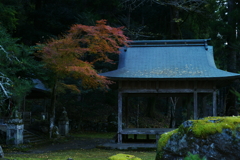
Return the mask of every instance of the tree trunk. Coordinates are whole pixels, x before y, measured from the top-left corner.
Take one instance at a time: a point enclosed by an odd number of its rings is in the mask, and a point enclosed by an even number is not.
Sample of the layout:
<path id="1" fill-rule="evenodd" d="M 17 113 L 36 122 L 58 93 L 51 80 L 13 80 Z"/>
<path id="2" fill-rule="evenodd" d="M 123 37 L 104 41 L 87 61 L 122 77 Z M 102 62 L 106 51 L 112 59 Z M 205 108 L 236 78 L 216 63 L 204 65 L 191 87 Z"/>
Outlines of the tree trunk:
<path id="1" fill-rule="evenodd" d="M 237 52 L 235 48 L 234 49 L 234 44 L 236 41 L 236 20 L 232 13 L 236 8 L 235 1 L 236 0 L 228 0 L 228 24 L 231 29 L 228 30 L 227 43 L 228 43 L 227 48 L 227 70 L 230 72 L 235 72 L 236 74 L 236 66 Z M 226 110 L 225 115 L 230 116 L 232 116 L 229 114 L 233 114 L 232 111 L 232 110 L 236 109 L 236 95 L 231 92 L 230 91 L 233 86 L 234 88 L 233 84 L 232 86 L 228 88 L 227 100 L 226 105 Z"/>
<path id="2" fill-rule="evenodd" d="M 177 20 L 179 19 L 179 12 L 178 8 L 174 7 L 176 6 L 171 6 L 171 20 L 170 25 L 171 33 L 170 38 L 173 39 L 181 39 L 179 28 Z"/>
<path id="3" fill-rule="evenodd" d="M 55 110 L 56 98 L 56 94 L 57 82 L 56 80 L 52 89 L 51 99 L 50 112 L 50 124 L 49 133 L 49 137 L 52 138 L 52 130 L 55 124 Z"/>
<path id="4" fill-rule="evenodd" d="M 178 100 L 178 98 L 176 97 L 172 97 L 170 98 L 172 103 L 171 108 L 171 117 L 170 124 L 170 128 L 175 128 L 176 122 L 176 115 L 175 111 L 176 113 L 176 108 Z"/>

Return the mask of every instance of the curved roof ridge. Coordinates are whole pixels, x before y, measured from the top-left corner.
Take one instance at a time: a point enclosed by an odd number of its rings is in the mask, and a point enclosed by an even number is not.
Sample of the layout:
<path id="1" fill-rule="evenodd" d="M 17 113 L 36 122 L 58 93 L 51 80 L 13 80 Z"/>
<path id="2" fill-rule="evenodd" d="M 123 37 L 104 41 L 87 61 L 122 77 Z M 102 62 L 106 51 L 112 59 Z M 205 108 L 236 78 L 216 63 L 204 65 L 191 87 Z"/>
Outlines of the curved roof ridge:
<path id="1" fill-rule="evenodd" d="M 240 74 L 234 73 L 229 72 L 218 69 L 215 64 L 213 54 L 213 46 L 208 46 L 206 42 L 210 39 L 203 39 L 199 40 L 165 40 L 136 41 L 130 42 L 129 47 L 120 49 L 119 62 L 118 69 L 116 70 L 99 74 L 107 77 L 117 79 L 146 79 L 144 78 L 153 79 L 177 79 L 185 78 L 183 79 L 193 78 L 197 79 L 208 78 L 213 79 L 219 78 L 223 78 L 240 77 Z"/>

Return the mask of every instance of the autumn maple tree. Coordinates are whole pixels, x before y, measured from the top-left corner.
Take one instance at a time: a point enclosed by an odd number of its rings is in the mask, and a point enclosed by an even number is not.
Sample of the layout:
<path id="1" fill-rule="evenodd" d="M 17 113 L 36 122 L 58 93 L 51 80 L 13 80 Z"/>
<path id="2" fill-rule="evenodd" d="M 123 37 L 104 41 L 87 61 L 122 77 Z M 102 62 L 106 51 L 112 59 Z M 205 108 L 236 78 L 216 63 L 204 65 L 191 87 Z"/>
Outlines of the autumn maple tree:
<path id="1" fill-rule="evenodd" d="M 65 84 L 63 80 L 68 77 L 72 77 L 79 80 L 83 88 L 93 88 L 106 87 L 112 82 L 108 80 L 107 81 L 106 77 L 100 76 L 94 68 L 94 63 L 98 61 L 111 62 L 111 61 L 107 55 L 112 54 L 119 54 L 119 47 L 127 44 L 127 37 L 123 33 L 122 27 L 118 28 L 111 27 L 106 24 L 106 20 L 101 20 L 96 22 L 96 26 L 88 26 L 79 24 L 73 25 L 67 33 L 63 35 L 56 39 L 52 39 L 48 40 L 46 44 L 38 44 L 42 47 L 38 54 L 38 55 L 42 60 L 45 64 L 46 68 L 50 69 L 52 73 L 52 97 L 51 110 L 52 124 L 55 117 L 55 101 L 58 88 L 62 88 L 64 87 L 75 91 L 80 92 L 76 85 L 70 84 Z"/>

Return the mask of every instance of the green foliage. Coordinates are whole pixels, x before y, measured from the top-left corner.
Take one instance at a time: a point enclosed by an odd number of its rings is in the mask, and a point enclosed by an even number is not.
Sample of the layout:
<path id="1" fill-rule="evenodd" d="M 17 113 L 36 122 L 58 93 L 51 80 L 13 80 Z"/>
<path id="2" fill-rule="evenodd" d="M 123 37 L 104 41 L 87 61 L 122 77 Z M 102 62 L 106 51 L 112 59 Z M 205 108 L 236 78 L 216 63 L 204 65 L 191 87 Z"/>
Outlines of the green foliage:
<path id="1" fill-rule="evenodd" d="M 141 160 L 141 159 L 134 156 L 135 155 L 122 154 L 118 154 L 113 156 L 112 156 L 107 159 L 110 160 Z"/>
<path id="2" fill-rule="evenodd" d="M 18 39 L 14 38 L 13 38 L 9 35 L 4 27 L 0 26 L 0 71 L 1 75 L 5 77 L 5 81 L 0 82 L 5 88 L 1 88 L 0 93 L 1 95 L 2 105 L 4 104 L 3 101 L 8 99 L 14 104 L 13 108 L 19 107 L 23 99 L 27 94 L 33 87 L 34 85 L 32 81 L 32 78 L 36 78 L 38 74 L 40 71 L 40 66 L 31 56 L 32 53 L 29 47 L 22 45 L 17 43 Z M 6 97 L 5 91 L 10 94 Z M 8 82 L 6 81 L 8 78 Z M 8 106 L 5 107 L 9 108 Z M 5 97 L 5 99 L 2 98 Z"/>
<path id="3" fill-rule="evenodd" d="M 202 158 L 197 154 L 192 154 L 189 152 L 187 157 L 184 158 L 184 160 L 208 160 L 204 157 Z"/>
<path id="4" fill-rule="evenodd" d="M 9 5 L 4 5 L 4 4 L 0 2 L 0 25 L 2 25 L 7 28 L 8 28 L 8 30 L 12 31 L 16 29 L 17 24 L 17 20 L 16 16 L 17 12 L 13 6 Z"/>

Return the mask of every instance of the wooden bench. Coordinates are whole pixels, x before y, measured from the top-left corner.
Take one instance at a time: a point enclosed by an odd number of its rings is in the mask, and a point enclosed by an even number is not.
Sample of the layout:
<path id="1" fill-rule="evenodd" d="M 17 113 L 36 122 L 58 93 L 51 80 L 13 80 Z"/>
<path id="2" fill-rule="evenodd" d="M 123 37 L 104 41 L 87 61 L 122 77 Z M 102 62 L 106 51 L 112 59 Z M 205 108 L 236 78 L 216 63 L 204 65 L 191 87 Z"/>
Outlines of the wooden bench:
<path id="1" fill-rule="evenodd" d="M 160 135 L 167 132 L 174 130 L 176 128 L 126 128 L 128 129 L 124 129 L 119 133 L 121 138 L 122 138 L 123 135 L 126 138 L 128 138 L 128 135 L 134 135 L 134 139 L 137 139 L 137 135 L 146 135 L 146 139 L 149 139 L 149 135 L 155 135 L 156 137 L 156 142 L 158 142 L 159 138 Z M 117 139 L 119 140 L 117 141 L 121 143 L 122 139 Z"/>

